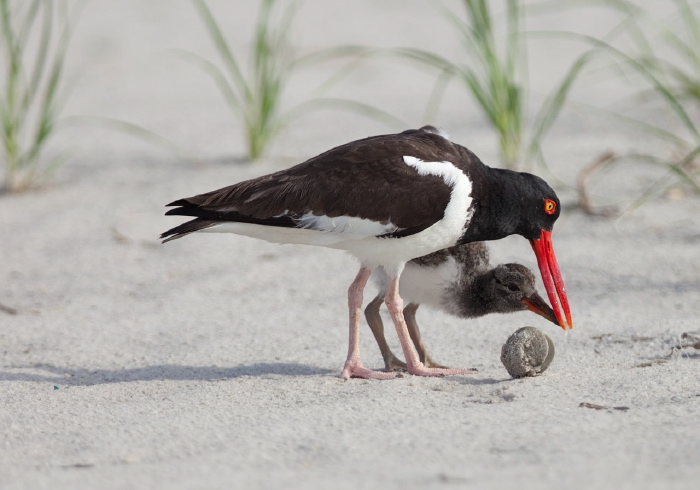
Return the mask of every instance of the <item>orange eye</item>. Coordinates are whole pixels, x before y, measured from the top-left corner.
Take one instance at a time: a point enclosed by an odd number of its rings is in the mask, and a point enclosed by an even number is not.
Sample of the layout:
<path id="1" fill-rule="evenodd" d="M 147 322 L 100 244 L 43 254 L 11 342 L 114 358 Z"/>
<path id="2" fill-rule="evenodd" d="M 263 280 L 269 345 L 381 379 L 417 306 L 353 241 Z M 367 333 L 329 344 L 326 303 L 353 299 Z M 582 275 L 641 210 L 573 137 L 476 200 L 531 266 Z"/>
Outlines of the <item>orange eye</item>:
<path id="1" fill-rule="evenodd" d="M 550 214 L 550 215 L 555 213 L 556 209 L 556 204 L 553 200 L 549 199 L 546 199 L 544 203 L 544 209 L 545 213 Z"/>

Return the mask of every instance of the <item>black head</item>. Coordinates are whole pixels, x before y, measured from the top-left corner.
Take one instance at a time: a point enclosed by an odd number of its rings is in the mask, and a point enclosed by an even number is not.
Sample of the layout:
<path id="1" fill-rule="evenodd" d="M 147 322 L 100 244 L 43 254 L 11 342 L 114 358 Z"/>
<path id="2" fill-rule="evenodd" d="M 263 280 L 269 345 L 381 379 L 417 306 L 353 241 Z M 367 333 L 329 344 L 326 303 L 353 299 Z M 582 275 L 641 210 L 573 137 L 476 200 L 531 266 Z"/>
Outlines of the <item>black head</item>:
<path id="1" fill-rule="evenodd" d="M 558 325 L 558 321 L 553 311 L 542 297 L 538 294 L 534 275 L 528 268 L 520 264 L 511 263 L 499 265 L 476 278 L 471 288 L 469 301 L 477 316 L 485 315 L 491 313 L 509 313 L 527 310 L 532 311 L 540 315 Z"/>
<path id="2" fill-rule="evenodd" d="M 514 234 L 519 234 L 530 240 L 539 238 L 543 230 L 551 233 L 554 224 L 560 215 L 560 201 L 553 189 L 541 178 L 528 173 L 486 167 L 484 173 L 474 175 L 473 193 L 475 213 L 461 242 L 488 240 L 496 240 Z"/>
<path id="3" fill-rule="evenodd" d="M 553 227 L 560 214 L 560 202 L 555 192 L 544 180 L 531 174 L 487 167 L 483 164 L 477 165 L 472 162 L 468 169 L 468 175 L 472 183 L 472 216 L 459 243 L 500 239 L 513 234 L 518 234 L 528 239 L 536 256 L 544 285 L 558 321 L 556 323 L 564 329 L 572 328 L 571 314 L 563 281 L 555 255 L 551 237 Z"/>
<path id="4" fill-rule="evenodd" d="M 520 228 L 517 233 L 528 239 L 536 239 L 540 237 L 542 230 L 551 232 L 556 221 L 560 214 L 560 202 L 558 197 L 552 188 L 541 178 L 528 173 L 520 173 L 523 182 L 521 207 L 523 219 L 520 224 Z"/>

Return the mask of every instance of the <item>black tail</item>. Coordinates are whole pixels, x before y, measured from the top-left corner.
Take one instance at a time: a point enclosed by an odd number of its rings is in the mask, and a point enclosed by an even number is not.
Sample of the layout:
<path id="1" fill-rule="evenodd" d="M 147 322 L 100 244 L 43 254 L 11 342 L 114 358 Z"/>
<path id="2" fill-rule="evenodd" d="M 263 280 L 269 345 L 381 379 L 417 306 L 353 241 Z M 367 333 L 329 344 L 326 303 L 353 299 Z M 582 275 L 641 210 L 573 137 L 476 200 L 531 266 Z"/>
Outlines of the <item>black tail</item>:
<path id="1" fill-rule="evenodd" d="M 220 221 L 201 218 L 196 218 L 196 219 L 189 221 L 164 232 L 160 236 L 164 243 L 210 227 L 220 223 Z"/>
<path id="2" fill-rule="evenodd" d="M 213 226 L 225 222 L 239 222 L 256 224 L 268 226 L 289 227 L 297 227 L 295 222 L 290 216 L 283 216 L 264 218 L 257 218 L 245 215 L 232 211 L 223 212 L 210 210 L 201 207 L 191 203 L 183 199 L 168 204 L 167 206 L 178 206 L 167 211 L 165 215 L 178 215 L 195 217 L 196 219 L 186 222 L 163 233 L 160 236 L 164 243 L 181 237 Z"/>

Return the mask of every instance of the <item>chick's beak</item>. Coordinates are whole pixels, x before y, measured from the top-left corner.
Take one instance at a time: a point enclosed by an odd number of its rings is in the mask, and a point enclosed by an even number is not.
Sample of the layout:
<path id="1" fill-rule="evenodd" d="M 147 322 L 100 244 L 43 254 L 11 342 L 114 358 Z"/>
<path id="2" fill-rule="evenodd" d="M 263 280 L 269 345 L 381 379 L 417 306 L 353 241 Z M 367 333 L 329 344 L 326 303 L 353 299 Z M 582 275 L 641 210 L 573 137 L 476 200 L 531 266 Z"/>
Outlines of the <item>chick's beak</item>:
<path id="1" fill-rule="evenodd" d="M 525 306 L 527 310 L 531 311 L 539 315 L 558 326 L 560 325 L 559 320 L 550 306 L 539 294 L 535 293 L 531 297 L 522 299 L 522 302 Z"/>

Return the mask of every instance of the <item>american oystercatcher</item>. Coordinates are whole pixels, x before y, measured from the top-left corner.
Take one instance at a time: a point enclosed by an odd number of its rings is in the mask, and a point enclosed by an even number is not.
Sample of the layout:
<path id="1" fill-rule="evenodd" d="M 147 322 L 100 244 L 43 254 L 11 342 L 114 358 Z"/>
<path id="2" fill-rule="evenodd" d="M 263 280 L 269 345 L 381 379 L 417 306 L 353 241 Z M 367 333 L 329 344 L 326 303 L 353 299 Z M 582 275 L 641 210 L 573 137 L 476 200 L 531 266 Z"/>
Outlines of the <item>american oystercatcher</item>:
<path id="1" fill-rule="evenodd" d="M 408 302 L 403 312 L 410 335 L 421 362 L 427 367 L 447 368 L 431 359 L 422 341 L 416 317 L 419 306 L 424 304 L 461 318 L 474 318 L 493 313 L 510 313 L 527 310 L 534 312 L 557 325 L 559 324 L 553 310 L 537 292 L 535 278 L 529 268 L 517 263 L 501 264 L 495 267 L 490 266 L 488 247 L 484 242 L 472 242 L 453 247 L 411 260 L 406 265 L 400 279 L 399 288 L 403 299 Z M 382 268 L 377 267 L 370 278 L 379 285 L 379 294 L 365 307 L 365 316 L 376 340 L 385 363 L 385 371 L 406 370 L 408 366 L 394 355 L 385 339 L 382 320 L 379 312 L 384 298 L 388 279 Z"/>
<path id="2" fill-rule="evenodd" d="M 559 201 L 554 191 L 540 178 L 530 174 L 488 167 L 466 148 L 454 143 L 432 126 L 362 139 L 335 148 L 288 169 L 235 184 L 221 189 L 172 202 L 167 215 L 191 216 L 196 218 L 162 233 L 164 242 L 196 232 L 229 232 L 279 243 L 307 244 L 346 250 L 360 260 L 360 270 L 348 290 L 350 329 L 348 354 L 341 377 L 390 379 L 396 374 L 369 370 L 361 364 L 359 345 L 360 320 L 364 288 L 374 268 L 382 266 L 388 278 L 385 300 L 400 339 L 410 374 L 432 376 L 463 374 L 470 371 L 458 369 L 427 368 L 420 361 L 407 329 L 399 289 L 400 276 L 407 261 L 462 243 L 498 239 L 517 233 L 529 240 L 536 255 L 543 280 L 560 326 L 565 329 L 572 326 L 567 297 L 552 245 L 551 230 L 560 213 Z M 565 315 L 560 312 L 559 299 Z"/>

